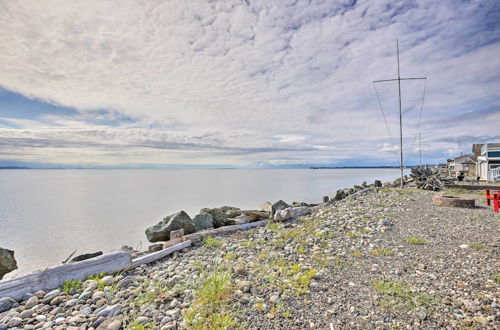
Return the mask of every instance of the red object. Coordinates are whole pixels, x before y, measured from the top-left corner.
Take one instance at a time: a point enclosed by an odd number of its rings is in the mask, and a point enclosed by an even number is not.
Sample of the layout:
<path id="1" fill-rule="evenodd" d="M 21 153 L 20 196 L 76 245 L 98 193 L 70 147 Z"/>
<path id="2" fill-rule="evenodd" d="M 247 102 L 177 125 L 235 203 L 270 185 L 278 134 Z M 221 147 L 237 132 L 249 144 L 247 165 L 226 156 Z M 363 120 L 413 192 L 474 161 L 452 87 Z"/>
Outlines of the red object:
<path id="1" fill-rule="evenodd" d="M 493 206 L 495 214 L 496 213 L 498 213 L 500 208 L 500 190 L 495 192 L 492 194 L 490 194 L 490 190 L 488 188 L 486 191 L 486 201 L 488 206 L 491 205 L 491 201 L 493 201 Z"/>

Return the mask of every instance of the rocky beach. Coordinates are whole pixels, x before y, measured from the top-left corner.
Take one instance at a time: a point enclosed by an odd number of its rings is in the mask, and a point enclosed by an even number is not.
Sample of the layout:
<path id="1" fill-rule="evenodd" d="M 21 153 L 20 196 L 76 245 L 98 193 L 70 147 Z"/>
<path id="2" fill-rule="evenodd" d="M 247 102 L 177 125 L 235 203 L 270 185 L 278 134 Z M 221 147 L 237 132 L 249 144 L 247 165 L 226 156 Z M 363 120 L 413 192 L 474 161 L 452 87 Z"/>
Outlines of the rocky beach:
<path id="1" fill-rule="evenodd" d="M 432 197 L 441 193 L 408 188 L 402 189 L 385 187 L 367 189 L 346 198 L 337 195 L 328 202 L 309 208 L 309 214 L 296 216 L 281 222 L 269 222 L 263 227 L 230 233 L 210 236 L 161 260 L 116 274 L 97 274 L 84 281 L 67 281 L 61 288 L 48 292 L 28 292 L 18 301 L 5 297 L 0 299 L 0 329 L 171 329 L 194 328 L 290 329 L 397 328 L 417 329 L 422 328 L 497 328 L 500 323 L 500 267 L 499 258 L 500 216 L 484 205 L 484 194 L 457 190 L 444 192 L 476 199 L 476 208 L 439 207 L 432 204 Z"/>

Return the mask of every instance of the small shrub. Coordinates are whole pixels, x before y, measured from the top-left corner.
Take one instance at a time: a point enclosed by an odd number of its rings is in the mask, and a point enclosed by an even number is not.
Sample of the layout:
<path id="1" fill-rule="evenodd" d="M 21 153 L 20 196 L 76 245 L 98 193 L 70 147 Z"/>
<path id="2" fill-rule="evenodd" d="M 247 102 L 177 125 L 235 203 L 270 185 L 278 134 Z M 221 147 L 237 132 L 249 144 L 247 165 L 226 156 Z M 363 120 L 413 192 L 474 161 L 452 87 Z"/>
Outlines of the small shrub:
<path id="1" fill-rule="evenodd" d="M 373 283 L 373 287 L 376 293 L 382 297 L 379 302 L 379 306 L 384 309 L 390 309 L 399 312 L 407 312 L 416 308 L 421 307 L 431 308 L 438 303 L 435 297 L 425 293 L 416 292 L 408 285 L 400 282 L 389 280 L 375 280 Z"/>
<path id="2" fill-rule="evenodd" d="M 214 248 L 222 246 L 222 241 L 213 237 L 209 236 L 208 236 L 204 238 L 202 242 L 204 246 L 211 248 Z"/>
<path id="3" fill-rule="evenodd" d="M 426 243 L 424 239 L 419 238 L 415 237 L 409 237 L 411 238 L 407 238 L 407 242 L 414 245 L 422 245 Z"/>
<path id="4" fill-rule="evenodd" d="M 82 290 L 82 281 L 71 280 L 67 280 L 64 284 L 63 289 L 64 292 L 69 295 L 69 294 L 73 294 Z"/>
<path id="5" fill-rule="evenodd" d="M 232 298 L 233 288 L 230 272 L 221 270 L 217 265 L 209 274 L 203 274 L 199 289 L 195 290 L 195 300 L 183 316 L 187 327 L 191 329 L 225 329 L 236 327 L 237 317 L 235 312 L 231 310 L 230 303 Z"/>
<path id="6" fill-rule="evenodd" d="M 496 273 L 492 275 L 491 278 L 495 283 L 500 284 L 500 273 Z"/>

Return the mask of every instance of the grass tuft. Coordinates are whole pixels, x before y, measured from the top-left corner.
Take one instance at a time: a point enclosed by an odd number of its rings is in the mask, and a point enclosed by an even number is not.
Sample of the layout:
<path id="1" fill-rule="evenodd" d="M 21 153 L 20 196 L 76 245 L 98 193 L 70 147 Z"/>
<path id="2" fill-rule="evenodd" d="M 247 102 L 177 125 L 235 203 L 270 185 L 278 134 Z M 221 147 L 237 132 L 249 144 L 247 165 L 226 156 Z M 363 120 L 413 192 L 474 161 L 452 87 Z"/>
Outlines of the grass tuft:
<path id="1" fill-rule="evenodd" d="M 406 239 L 407 242 L 414 245 L 422 245 L 426 243 L 426 241 L 424 239 L 416 237 L 411 237 Z"/>
<path id="2" fill-rule="evenodd" d="M 383 280 L 375 280 L 373 283 L 373 287 L 376 293 L 381 296 L 381 298 L 378 303 L 381 308 L 395 311 L 396 312 L 407 312 L 420 307 L 431 308 L 438 303 L 434 296 L 424 293 L 417 292 L 410 287 L 412 286 L 399 282 L 385 279 Z"/>
<path id="3" fill-rule="evenodd" d="M 235 328 L 237 321 L 237 314 L 231 310 L 230 305 L 234 288 L 232 282 L 230 271 L 225 271 L 216 266 L 208 273 L 203 274 L 199 287 L 195 292 L 195 300 L 191 306 L 184 315 L 185 325 L 191 329 L 224 329 Z"/>
<path id="4" fill-rule="evenodd" d="M 394 251 L 390 249 L 384 248 L 377 248 L 370 251 L 370 254 L 374 256 L 390 256 L 394 255 Z"/>
<path id="5" fill-rule="evenodd" d="M 222 241 L 213 237 L 209 236 L 208 236 L 204 238 L 202 242 L 204 246 L 211 248 L 216 248 L 222 246 Z"/>
<path id="6" fill-rule="evenodd" d="M 63 286 L 63 290 L 65 293 L 69 295 L 72 294 L 79 292 L 82 290 L 82 281 L 70 280 L 66 280 Z"/>

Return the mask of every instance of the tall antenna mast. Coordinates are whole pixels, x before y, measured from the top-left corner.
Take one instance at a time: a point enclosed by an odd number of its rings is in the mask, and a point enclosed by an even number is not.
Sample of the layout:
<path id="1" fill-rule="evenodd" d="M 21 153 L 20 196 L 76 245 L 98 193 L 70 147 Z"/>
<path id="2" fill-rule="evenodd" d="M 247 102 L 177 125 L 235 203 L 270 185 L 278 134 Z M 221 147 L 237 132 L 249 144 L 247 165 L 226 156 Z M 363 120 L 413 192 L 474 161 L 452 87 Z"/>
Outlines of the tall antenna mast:
<path id="1" fill-rule="evenodd" d="M 399 109 L 399 113 L 400 135 L 400 187 L 403 188 L 403 172 L 404 168 L 403 155 L 403 146 L 402 113 L 401 89 L 401 80 L 425 80 L 427 77 L 421 78 L 401 78 L 400 75 L 399 52 L 399 44 L 397 38 L 396 42 L 397 50 L 397 61 L 398 75 L 397 79 L 389 79 L 383 80 L 373 81 L 373 83 L 387 82 L 392 81 L 398 81 Z"/>

